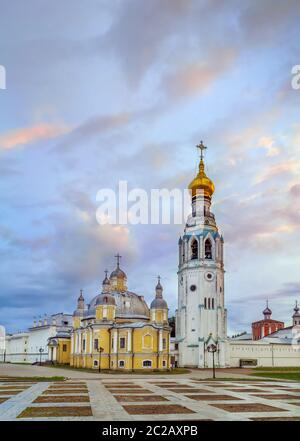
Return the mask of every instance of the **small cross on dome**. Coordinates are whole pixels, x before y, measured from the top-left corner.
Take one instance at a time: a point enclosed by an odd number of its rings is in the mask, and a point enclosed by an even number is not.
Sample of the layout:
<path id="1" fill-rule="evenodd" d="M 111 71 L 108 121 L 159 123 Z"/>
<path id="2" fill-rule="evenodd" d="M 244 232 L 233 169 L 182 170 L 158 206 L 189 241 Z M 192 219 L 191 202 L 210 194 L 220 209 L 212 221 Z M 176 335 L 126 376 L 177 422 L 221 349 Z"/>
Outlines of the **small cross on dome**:
<path id="1" fill-rule="evenodd" d="M 195 146 L 200 150 L 200 159 L 203 160 L 203 154 L 204 150 L 208 149 L 206 148 L 208 147 L 204 146 L 202 139 L 200 142 L 201 143 Z"/>
<path id="2" fill-rule="evenodd" d="M 123 256 L 119 255 L 119 252 L 115 257 L 117 260 L 117 267 L 119 267 L 120 261 L 120 260 L 122 257 Z"/>

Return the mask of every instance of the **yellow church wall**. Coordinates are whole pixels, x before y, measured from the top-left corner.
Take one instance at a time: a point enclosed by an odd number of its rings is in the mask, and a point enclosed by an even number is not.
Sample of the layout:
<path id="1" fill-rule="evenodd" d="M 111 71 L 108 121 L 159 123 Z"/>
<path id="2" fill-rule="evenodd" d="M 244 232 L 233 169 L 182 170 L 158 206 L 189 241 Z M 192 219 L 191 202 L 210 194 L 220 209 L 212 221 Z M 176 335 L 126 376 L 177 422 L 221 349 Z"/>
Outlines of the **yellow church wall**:
<path id="1" fill-rule="evenodd" d="M 158 348 L 158 332 L 154 328 L 150 326 L 147 326 L 143 328 L 136 328 L 133 332 L 133 351 L 136 352 L 157 352 Z"/>
<path id="2" fill-rule="evenodd" d="M 164 329 L 160 330 L 145 322 L 145 326 L 141 328 L 134 328 L 110 329 L 110 323 L 103 327 L 103 310 L 102 305 L 97 308 L 97 321 L 102 322 L 97 330 L 95 323 L 89 326 L 87 321 L 82 321 L 81 326 L 86 325 L 86 328 L 76 329 L 73 335 L 73 346 L 71 349 L 69 340 L 69 352 L 68 356 L 64 355 L 64 361 L 67 357 L 71 366 L 79 368 L 99 369 L 99 361 L 101 358 L 101 369 L 106 370 L 110 369 L 115 370 L 133 370 L 158 369 L 162 370 L 170 368 L 170 364 L 169 329 Z M 104 348 L 100 358 L 99 353 L 95 348 L 95 339 L 98 339 L 98 347 Z M 156 310 L 160 315 L 156 316 L 157 321 L 162 320 L 165 311 Z M 75 341 L 77 341 L 77 335 L 79 335 L 79 346 L 77 349 L 80 353 L 73 353 L 75 350 Z M 114 336 L 117 332 L 117 348 L 118 354 L 113 353 L 116 349 Z M 114 312 L 112 306 L 108 305 L 108 313 L 106 318 L 110 317 L 110 311 Z M 151 361 L 151 367 L 143 366 L 143 361 Z M 123 347 L 120 346 L 121 338 L 125 339 Z M 166 340 L 163 348 L 162 346 L 162 339 Z M 85 340 L 85 349 L 83 349 L 83 340 Z M 130 323 L 136 320 L 125 320 Z M 129 337 L 132 343 L 129 345 Z M 124 364 L 120 367 L 120 361 Z"/>
<path id="3" fill-rule="evenodd" d="M 78 329 L 80 327 L 81 323 L 81 317 L 73 317 L 73 327 L 74 329 Z"/>
<path id="4" fill-rule="evenodd" d="M 94 330 L 93 333 L 93 339 L 92 352 L 97 354 L 98 352 L 94 347 L 95 340 L 98 339 L 98 347 L 99 347 L 103 348 L 103 354 L 108 354 L 110 351 L 110 333 L 108 329 L 106 328 L 101 328 L 103 329 Z"/>
<path id="5" fill-rule="evenodd" d="M 101 320 L 105 319 L 109 321 L 110 321 L 114 320 L 115 316 L 115 306 L 109 305 L 103 305 L 96 307 L 96 318 L 97 320 Z"/>
<path id="6" fill-rule="evenodd" d="M 156 309 L 151 311 L 151 319 L 153 322 L 160 323 L 167 323 L 168 318 L 168 314 L 166 309 Z"/>
<path id="7" fill-rule="evenodd" d="M 57 345 L 53 346 L 51 346 L 50 344 L 52 353 L 51 358 L 55 363 L 62 364 L 70 364 L 71 356 L 71 340 L 68 338 L 58 338 L 57 341 Z"/>

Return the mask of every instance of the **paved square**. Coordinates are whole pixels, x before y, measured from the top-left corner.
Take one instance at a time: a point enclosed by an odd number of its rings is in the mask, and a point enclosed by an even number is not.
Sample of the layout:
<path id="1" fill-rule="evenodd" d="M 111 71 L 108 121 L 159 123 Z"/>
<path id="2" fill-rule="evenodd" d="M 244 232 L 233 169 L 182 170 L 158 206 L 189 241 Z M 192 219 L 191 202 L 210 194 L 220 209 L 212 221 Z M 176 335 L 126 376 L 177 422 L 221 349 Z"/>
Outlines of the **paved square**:
<path id="1" fill-rule="evenodd" d="M 106 421 L 153 420 L 158 421 L 203 420 L 243 420 L 247 421 L 260 420 L 300 420 L 300 401 L 299 384 L 295 382 L 279 381 L 260 381 L 232 379 L 221 381 L 201 380 L 188 375 L 174 378 L 169 376 L 139 375 L 128 375 L 101 376 L 90 374 L 88 377 L 77 372 L 78 378 L 64 381 L 46 382 L 31 382 L 18 378 L 0 378 L 0 420 L 99 420 Z"/>

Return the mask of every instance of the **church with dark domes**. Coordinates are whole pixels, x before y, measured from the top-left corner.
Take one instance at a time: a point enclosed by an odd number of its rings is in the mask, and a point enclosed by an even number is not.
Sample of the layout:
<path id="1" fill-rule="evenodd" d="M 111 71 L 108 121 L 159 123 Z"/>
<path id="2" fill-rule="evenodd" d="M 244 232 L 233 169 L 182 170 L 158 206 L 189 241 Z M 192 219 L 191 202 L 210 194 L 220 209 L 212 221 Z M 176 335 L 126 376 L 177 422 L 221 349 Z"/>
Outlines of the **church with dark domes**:
<path id="1" fill-rule="evenodd" d="M 163 290 L 159 276 L 155 291 L 155 296 L 149 308 L 143 297 L 127 289 L 127 277 L 125 273 L 120 267 L 120 256 L 117 254 L 117 266 L 108 279 L 106 270 L 101 292 L 92 299 L 89 304 L 86 304 L 82 291 L 78 299 L 77 308 L 73 314 L 73 326 L 69 343 L 70 365 L 79 368 L 92 368 L 108 370 L 134 370 L 153 369 L 166 370 L 170 368 L 170 328 L 168 322 L 168 306 L 163 297 Z"/>

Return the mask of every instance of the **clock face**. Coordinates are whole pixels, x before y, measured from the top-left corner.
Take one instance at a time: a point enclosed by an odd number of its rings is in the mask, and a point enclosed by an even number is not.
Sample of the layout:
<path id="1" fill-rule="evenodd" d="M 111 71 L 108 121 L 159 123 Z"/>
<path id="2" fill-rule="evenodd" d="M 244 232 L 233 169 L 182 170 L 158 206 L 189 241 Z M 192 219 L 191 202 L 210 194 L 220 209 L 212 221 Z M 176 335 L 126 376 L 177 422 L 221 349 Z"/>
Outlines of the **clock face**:
<path id="1" fill-rule="evenodd" d="M 205 278 L 206 280 L 211 281 L 214 279 L 214 274 L 210 272 L 206 272 L 208 273 L 205 273 Z"/>
<path id="2" fill-rule="evenodd" d="M 191 285 L 190 288 L 190 289 L 193 293 L 196 289 L 196 285 Z"/>

